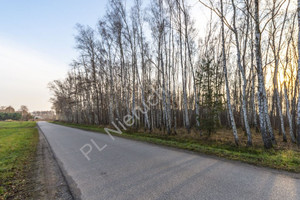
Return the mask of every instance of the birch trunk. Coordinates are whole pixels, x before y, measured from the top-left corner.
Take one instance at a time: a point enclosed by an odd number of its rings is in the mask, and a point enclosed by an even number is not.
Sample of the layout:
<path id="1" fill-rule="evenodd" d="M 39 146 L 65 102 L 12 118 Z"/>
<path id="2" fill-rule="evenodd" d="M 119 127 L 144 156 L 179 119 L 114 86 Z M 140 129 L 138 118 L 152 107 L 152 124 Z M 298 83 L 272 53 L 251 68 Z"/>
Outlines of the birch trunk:
<path id="1" fill-rule="evenodd" d="M 138 69 L 136 69 L 138 79 L 141 91 L 141 98 L 144 109 L 143 113 L 145 118 L 145 123 L 148 130 L 150 130 L 150 123 L 148 115 L 148 106 L 146 105 L 145 98 L 145 94 L 144 90 L 145 84 L 144 78 L 145 74 L 145 69 L 146 65 L 145 64 L 144 45 L 144 38 L 143 25 L 141 19 L 140 13 L 140 9 L 138 6 L 138 16 L 139 26 L 139 41 L 141 56 L 142 74 L 142 82 L 141 82 Z"/>
<path id="2" fill-rule="evenodd" d="M 286 106 L 286 112 L 288 120 L 289 128 L 289 132 L 291 139 L 293 143 L 296 143 L 296 140 L 294 135 L 293 126 L 292 118 L 290 110 L 290 104 L 288 96 L 287 88 L 286 83 L 286 81 L 284 81 L 284 94 Z M 291 40 L 293 36 L 294 24 L 295 24 L 293 20 L 292 30 L 291 33 L 291 37 L 289 38 L 286 50 L 286 65 L 284 69 L 284 77 L 286 77 L 286 74 L 287 66 L 289 62 L 289 49 Z"/>
<path id="3" fill-rule="evenodd" d="M 289 0 L 287 5 L 283 21 L 283 26 L 282 24 L 280 35 L 277 50 L 276 47 L 276 41 L 275 43 L 276 38 L 275 34 L 276 34 L 275 14 L 275 1 L 274 4 L 274 8 L 272 12 L 273 31 L 273 36 L 272 40 L 274 56 L 275 60 L 275 65 L 274 80 L 273 78 L 274 84 L 274 90 L 277 106 L 278 113 L 280 120 L 280 126 L 281 132 L 283 135 L 283 141 L 287 141 L 282 112 L 281 105 L 281 101 L 279 97 L 278 86 L 278 81 L 277 77 L 278 75 L 278 71 L 280 55 L 281 45 L 282 37 L 286 21 L 290 0 Z"/>
<path id="4" fill-rule="evenodd" d="M 224 19 L 223 12 L 223 0 L 220 0 L 221 6 L 221 23 L 222 41 L 222 46 L 223 64 L 223 68 L 225 80 L 226 88 L 227 105 L 230 119 L 236 146 L 237 145 L 239 145 L 239 140 L 236 127 L 235 121 L 232 110 L 231 103 L 231 98 L 230 94 L 229 85 L 227 74 L 226 58 L 225 45 L 225 37 L 224 28 L 224 24 L 223 17 Z"/>
<path id="5" fill-rule="evenodd" d="M 110 82 L 110 90 L 109 95 L 110 93 L 109 102 L 110 100 L 109 105 L 109 115 L 110 123 L 112 124 L 114 122 L 113 105 L 114 100 L 113 99 L 114 92 L 113 81 L 112 62 L 111 64 L 111 51 L 110 47 L 108 48 L 109 54 L 109 66 Z M 108 46 L 110 46 L 109 44 Z"/>
<path id="6" fill-rule="evenodd" d="M 253 61 L 254 63 L 254 56 L 253 49 L 254 51 L 253 42 L 253 33 L 251 33 L 251 67 L 252 77 L 251 94 L 252 113 L 253 117 L 253 124 L 256 131 L 257 132 L 258 132 L 257 119 L 256 111 L 255 98 L 255 78 L 254 65 Z M 252 23 L 250 24 L 252 25 Z M 252 28 L 252 26 L 250 27 Z"/>
<path id="7" fill-rule="evenodd" d="M 183 97 L 183 103 L 184 111 L 183 115 L 184 123 L 185 126 L 189 133 L 190 131 L 190 127 L 188 111 L 187 102 L 186 82 L 186 66 L 184 63 L 183 57 L 182 36 L 182 30 L 181 13 L 180 3 L 181 2 L 177 1 L 178 10 L 179 14 L 179 38 L 180 54 L 180 58 L 182 73 L 182 79 Z"/>
<path id="8" fill-rule="evenodd" d="M 276 144 L 276 142 L 272 126 L 270 118 L 268 111 L 268 105 L 266 92 L 264 82 L 264 78 L 263 81 L 263 106 L 265 117 L 266 124 L 267 130 L 271 138 L 272 143 L 275 144 Z"/>
<path id="9" fill-rule="evenodd" d="M 247 136 L 247 144 L 248 146 L 252 146 L 252 137 L 248 121 L 247 111 L 246 104 L 246 90 L 247 82 L 244 68 L 241 63 L 241 54 L 239 45 L 239 41 L 238 34 L 236 26 L 236 8 L 234 2 L 234 0 L 232 0 L 233 12 L 234 12 L 233 21 L 233 31 L 235 36 L 236 44 L 237 58 L 237 62 L 240 72 L 242 76 L 243 83 L 242 88 L 242 108 L 244 123 L 245 128 Z"/>
<path id="10" fill-rule="evenodd" d="M 254 18 L 255 24 L 255 51 L 257 67 L 258 83 L 258 91 L 259 111 L 260 131 L 261 131 L 262 139 L 264 143 L 264 147 L 268 149 L 272 147 L 272 143 L 270 138 L 267 134 L 265 120 L 266 122 L 266 115 L 264 107 L 265 107 L 265 99 L 266 99 L 264 91 L 264 82 L 262 64 L 261 48 L 260 44 L 261 38 L 260 26 L 259 13 L 259 0 L 255 0 L 254 2 L 255 6 L 255 14 Z"/>

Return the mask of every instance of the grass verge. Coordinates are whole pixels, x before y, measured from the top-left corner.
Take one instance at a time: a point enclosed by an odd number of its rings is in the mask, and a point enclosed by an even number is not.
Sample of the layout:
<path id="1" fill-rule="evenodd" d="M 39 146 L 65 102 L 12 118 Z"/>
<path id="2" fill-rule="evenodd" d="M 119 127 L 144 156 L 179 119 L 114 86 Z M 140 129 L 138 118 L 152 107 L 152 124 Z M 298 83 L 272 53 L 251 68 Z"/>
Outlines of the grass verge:
<path id="1" fill-rule="evenodd" d="M 226 158 L 232 160 L 236 160 L 260 166 L 268 167 L 276 169 L 284 170 L 292 172 L 300 173 L 300 152 L 295 150 L 289 149 L 273 149 L 267 150 L 262 147 L 249 147 L 241 146 L 237 147 L 234 145 L 215 142 L 197 139 L 189 138 L 184 138 L 179 136 L 169 135 L 142 133 L 129 133 L 123 132 L 123 134 L 111 134 L 117 136 L 142 141 L 183 149 Z M 51 122 L 56 124 L 63 125 L 75 128 L 79 128 L 85 130 L 93 131 L 101 133 L 105 133 L 104 128 L 98 127 L 99 126 L 87 125 L 75 124 L 60 122 Z"/>
<path id="2" fill-rule="evenodd" d="M 0 122 L 0 199 L 25 199 L 27 195 L 26 185 L 28 184 L 28 176 L 30 172 L 32 165 L 34 161 L 36 149 L 38 141 L 38 132 L 35 122 L 24 122 L 15 121 L 11 122 Z"/>

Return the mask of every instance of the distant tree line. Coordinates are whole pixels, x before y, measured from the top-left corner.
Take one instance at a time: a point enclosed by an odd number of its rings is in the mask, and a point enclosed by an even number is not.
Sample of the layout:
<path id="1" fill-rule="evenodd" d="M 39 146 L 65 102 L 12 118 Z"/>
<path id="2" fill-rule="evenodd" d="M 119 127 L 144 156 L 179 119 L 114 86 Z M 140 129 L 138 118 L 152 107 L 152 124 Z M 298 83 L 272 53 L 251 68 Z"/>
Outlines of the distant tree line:
<path id="1" fill-rule="evenodd" d="M 5 107 L 7 106 L 0 106 L 0 121 L 9 120 L 22 120 L 26 121 L 30 119 L 32 119 L 32 117 L 28 110 L 27 106 L 22 105 L 18 111 L 14 111 L 16 110 L 11 106 Z"/>
<path id="2" fill-rule="evenodd" d="M 54 111 L 33 111 L 32 114 L 35 118 L 36 119 L 51 120 L 55 120 L 56 118 Z"/>
<path id="3" fill-rule="evenodd" d="M 300 145 L 300 131 L 299 58 L 300 35 L 297 28 L 297 6 L 290 0 L 267 1 L 249 0 L 236 1 L 232 0 L 206 1 L 198 1 L 211 12 L 204 37 L 199 35 L 190 11 L 191 5 L 185 0 L 153 0 L 147 5 L 142 4 L 142 0 L 134 0 L 132 7 L 128 8 L 123 0 L 110 0 L 104 17 L 98 21 L 96 29 L 82 25 L 77 25 L 76 48 L 79 54 L 72 62 L 67 77 L 63 80 L 56 80 L 48 85 L 53 93 L 51 100 L 56 113 L 60 120 L 76 123 L 111 125 L 116 124 L 129 114 L 139 119 L 134 121 L 133 127 L 138 128 L 143 127 L 145 131 L 151 132 L 157 129 L 162 130 L 169 134 L 180 134 L 177 129 L 183 126 L 188 134 L 193 128 L 201 134 L 212 134 L 220 127 L 232 128 L 234 142 L 239 145 L 238 127 L 242 129 L 247 136 L 247 145 L 252 146 L 252 131 L 260 131 L 265 148 L 270 148 L 276 144 L 276 138 L 285 141 L 289 140 Z M 158 103 L 149 105 L 148 98 Z M 277 136 L 274 130 L 280 131 Z M 141 108 L 136 112 L 137 107 Z"/>
<path id="4" fill-rule="evenodd" d="M 20 120 L 22 116 L 21 113 L 1 113 L 0 111 L 0 121 L 9 120 Z"/>

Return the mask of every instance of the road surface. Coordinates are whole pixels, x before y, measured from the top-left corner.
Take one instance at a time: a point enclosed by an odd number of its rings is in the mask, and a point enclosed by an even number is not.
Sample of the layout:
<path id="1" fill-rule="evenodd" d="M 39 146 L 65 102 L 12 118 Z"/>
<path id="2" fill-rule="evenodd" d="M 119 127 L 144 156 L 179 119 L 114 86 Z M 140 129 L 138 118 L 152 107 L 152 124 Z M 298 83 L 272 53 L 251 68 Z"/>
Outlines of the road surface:
<path id="1" fill-rule="evenodd" d="M 133 200 L 168 199 L 173 200 L 178 199 L 182 200 L 201 199 L 217 200 L 248 199 L 271 199 L 286 200 L 291 199 L 300 200 L 300 180 L 286 174 L 282 174 L 273 170 L 262 168 L 236 162 L 228 161 L 207 156 L 203 156 L 187 152 L 117 137 L 113 140 L 107 135 L 66 127 L 45 122 L 37 123 L 45 135 L 56 157 L 73 194 L 75 199 L 98 200 L 103 200 L 124 199 Z"/>

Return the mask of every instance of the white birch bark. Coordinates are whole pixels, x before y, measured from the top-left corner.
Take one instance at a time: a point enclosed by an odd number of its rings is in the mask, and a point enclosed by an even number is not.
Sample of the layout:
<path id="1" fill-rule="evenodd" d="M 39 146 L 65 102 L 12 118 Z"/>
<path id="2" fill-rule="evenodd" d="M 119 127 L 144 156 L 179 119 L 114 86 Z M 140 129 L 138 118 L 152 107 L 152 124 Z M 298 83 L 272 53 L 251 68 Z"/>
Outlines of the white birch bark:
<path id="1" fill-rule="evenodd" d="M 293 143 L 296 143 L 296 140 L 294 136 L 293 130 L 292 117 L 291 115 L 289 102 L 287 92 L 286 84 L 284 81 L 284 93 L 286 105 L 287 114 L 289 126 L 289 132 L 291 139 Z"/>
<path id="2" fill-rule="evenodd" d="M 221 23 L 222 41 L 222 47 L 223 65 L 223 69 L 225 78 L 226 90 L 227 104 L 230 120 L 232 128 L 235 141 L 236 145 L 240 144 L 239 143 L 239 140 L 236 127 L 235 121 L 232 110 L 231 104 L 231 100 L 229 86 L 228 78 L 227 73 L 226 59 L 225 44 L 225 35 L 224 30 L 223 11 L 223 0 L 220 0 L 221 6 Z"/>
<path id="3" fill-rule="evenodd" d="M 110 47 L 108 48 L 109 54 L 109 63 L 108 61 L 109 67 L 110 83 L 110 89 L 109 96 L 110 94 L 109 101 L 110 101 L 109 104 L 109 115 L 110 123 L 112 124 L 114 122 L 113 105 L 114 99 L 113 101 L 114 92 L 113 75 L 111 59 L 111 52 Z M 108 46 L 110 46 L 109 44 Z"/>
<path id="4" fill-rule="evenodd" d="M 264 86 L 264 82 L 262 64 L 261 48 L 260 44 L 261 38 L 260 28 L 259 11 L 259 0 L 255 0 L 254 2 L 255 6 L 255 14 L 254 18 L 255 24 L 255 51 L 257 67 L 258 83 L 258 91 L 259 109 L 259 113 L 260 129 L 262 137 L 262 139 L 264 143 L 264 147 L 268 149 L 272 147 L 272 144 L 270 139 L 266 131 L 266 123 L 265 102 L 266 96 L 265 98 Z"/>
<path id="5" fill-rule="evenodd" d="M 276 144 L 276 142 L 272 126 L 270 118 L 268 111 L 268 105 L 266 92 L 264 83 L 264 79 L 263 82 L 263 107 L 264 111 L 265 119 L 267 130 L 271 138 L 272 143 L 275 144 Z"/>
<path id="6" fill-rule="evenodd" d="M 284 81 L 284 94 L 286 106 L 286 111 L 288 120 L 289 128 L 289 132 L 291 139 L 293 143 L 296 143 L 296 141 L 293 130 L 293 125 L 292 118 L 290 110 L 290 104 L 288 96 L 287 88 L 286 83 L 286 81 Z M 286 65 L 284 69 L 284 77 L 286 77 L 286 72 L 289 61 L 289 49 L 291 40 L 293 36 L 294 24 L 295 24 L 293 20 L 292 30 L 291 33 L 291 37 L 289 38 L 286 50 Z"/>
<path id="7" fill-rule="evenodd" d="M 255 99 L 255 78 L 254 65 L 253 61 L 254 63 L 254 56 L 253 49 L 254 51 L 253 42 L 253 33 L 251 33 L 251 70 L 252 74 L 251 97 L 252 110 L 253 120 L 253 124 L 256 130 L 257 131 L 258 131 L 257 122 L 256 108 Z"/>
<path id="8" fill-rule="evenodd" d="M 233 31 L 235 36 L 236 44 L 237 58 L 237 62 L 240 72 L 242 76 L 243 83 L 242 88 L 242 107 L 244 123 L 245 128 L 247 136 L 247 145 L 251 146 L 252 144 L 252 137 L 249 124 L 248 121 L 247 111 L 246 104 L 246 99 L 245 94 L 246 96 L 246 90 L 247 82 L 244 68 L 241 63 L 241 54 L 239 45 L 239 41 L 238 34 L 236 26 L 236 8 L 234 2 L 234 0 L 232 0 L 233 12 L 234 12 L 233 21 Z"/>
<path id="9" fill-rule="evenodd" d="M 186 82 L 186 66 L 184 63 L 183 57 L 182 36 L 182 30 L 181 13 L 181 6 L 179 1 L 177 1 L 178 10 L 179 18 L 179 38 L 180 54 L 180 58 L 182 73 L 182 81 L 183 95 L 183 99 L 184 115 L 183 113 L 184 124 L 188 131 L 189 133 L 190 131 L 190 127 L 188 111 L 187 102 Z"/>

